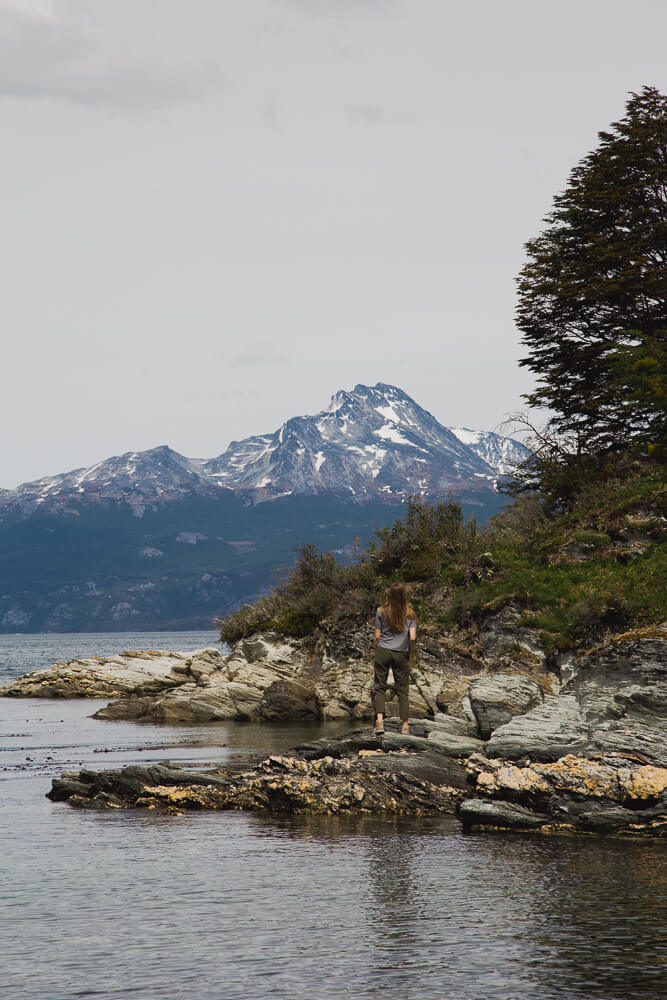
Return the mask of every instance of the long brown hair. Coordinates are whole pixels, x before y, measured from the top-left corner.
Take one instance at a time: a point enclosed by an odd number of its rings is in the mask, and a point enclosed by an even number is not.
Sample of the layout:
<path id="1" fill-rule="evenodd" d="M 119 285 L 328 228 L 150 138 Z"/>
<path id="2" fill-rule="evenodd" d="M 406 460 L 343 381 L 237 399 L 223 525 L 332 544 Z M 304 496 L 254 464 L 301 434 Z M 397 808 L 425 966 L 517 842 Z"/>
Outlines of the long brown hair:
<path id="1" fill-rule="evenodd" d="M 408 603 L 405 587 L 399 583 L 392 583 L 388 589 L 386 603 L 380 607 L 380 614 L 392 632 L 404 632 L 407 626 L 407 618 L 414 618 L 414 612 Z"/>

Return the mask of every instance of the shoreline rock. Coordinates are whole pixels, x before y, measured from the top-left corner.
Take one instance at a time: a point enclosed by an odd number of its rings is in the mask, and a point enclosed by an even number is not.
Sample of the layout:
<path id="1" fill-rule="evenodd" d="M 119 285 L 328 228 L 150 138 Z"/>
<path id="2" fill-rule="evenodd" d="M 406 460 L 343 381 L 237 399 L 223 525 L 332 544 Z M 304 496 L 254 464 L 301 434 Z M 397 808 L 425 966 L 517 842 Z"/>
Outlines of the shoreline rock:
<path id="1" fill-rule="evenodd" d="M 505 829 L 551 833 L 586 832 L 667 837 L 667 769 L 644 764 L 622 757 L 602 757 L 596 760 L 569 754 L 551 763 L 533 763 L 520 766 L 474 754 L 469 758 L 467 768 L 475 797 L 463 800 L 458 811 L 464 830 Z"/>
<path id="2" fill-rule="evenodd" d="M 0 689 L 0 697 L 107 697 L 115 699 L 95 714 L 95 718 L 173 724 L 188 724 L 230 720 L 263 721 L 313 719 L 363 721 L 372 718 L 372 632 L 370 628 L 351 634 L 340 648 L 333 639 L 318 652 L 304 642 L 268 633 L 239 641 L 226 657 L 213 648 L 192 653 L 128 652 L 115 657 L 68 661 L 24 676 Z M 438 712 L 438 699 L 444 684 L 461 679 L 461 664 L 444 662 L 432 651 L 425 649 L 419 667 L 412 672 L 408 709 L 412 718 L 433 718 Z M 390 714 L 399 710 L 394 690 L 390 686 L 387 709 Z"/>
<path id="3" fill-rule="evenodd" d="M 182 685 L 194 662 L 205 662 L 209 654 L 220 657 L 218 651 L 210 649 L 188 653 L 160 650 L 140 650 L 128 651 L 109 657 L 93 657 L 59 662 L 47 668 L 25 674 L 0 689 L 0 697 L 33 698 L 116 698 L 132 695 L 152 695 Z"/>
<path id="4" fill-rule="evenodd" d="M 301 642 L 268 634 L 240 641 L 226 657 L 214 648 L 187 653 L 160 651 L 127 652 L 114 657 L 71 660 L 22 677 L 0 690 L 0 697 L 110 697 L 114 699 L 96 714 L 97 718 L 185 724 L 222 720 L 345 719 L 364 721 L 372 718 L 370 645 L 365 658 L 358 647 L 342 662 L 313 652 Z M 572 752 L 589 754 L 610 752 L 646 755 L 648 761 L 667 764 L 667 625 L 626 633 L 568 662 L 567 680 L 555 695 L 531 675 L 486 669 L 471 676 L 460 674 L 454 678 L 463 695 L 453 715 L 439 712 L 435 692 L 452 680 L 446 664 L 430 661 L 415 671 L 410 688 L 410 718 L 437 723 L 453 734 L 488 741 L 487 756 L 499 758 L 553 760 Z M 388 715 L 397 710 L 396 698 L 389 698 Z"/>
<path id="5" fill-rule="evenodd" d="M 465 829 L 537 830 L 541 832 L 605 832 L 665 836 L 667 827 L 667 627 L 666 623 L 617 635 L 598 647 L 570 659 L 558 695 L 540 672 L 522 673 L 498 640 L 499 658 L 472 676 L 439 661 L 433 648 L 428 649 L 410 687 L 411 736 L 399 735 L 397 720 L 388 719 L 386 737 L 379 744 L 368 729 L 355 730 L 336 740 L 318 740 L 299 746 L 279 763 L 259 764 L 242 779 L 226 773 L 225 792 L 209 793 L 209 807 L 198 791 L 189 807 L 185 791 L 177 794 L 184 808 L 265 808 L 271 797 L 264 786 L 274 780 L 283 810 L 392 810 L 390 783 L 403 790 L 400 809 L 409 813 L 406 788 L 415 781 L 415 811 L 457 806 Z M 370 719 L 372 671 L 369 636 L 360 632 L 339 649 L 332 643 L 316 652 L 303 642 L 265 633 L 237 643 L 228 657 L 209 649 L 189 654 L 155 651 L 69 662 L 26 676 L 0 691 L 3 696 L 94 697 L 122 695 L 95 714 L 99 718 L 189 724 L 219 720 Z M 84 778 L 72 776 L 74 804 L 104 803 L 102 793 L 118 796 L 106 779 L 86 771 Z M 153 806 L 178 807 L 165 791 L 145 792 Z M 437 712 L 447 690 L 457 714 Z M 345 789 L 355 781 L 364 792 L 356 804 Z M 124 791 L 118 801 L 125 808 L 139 804 Z M 127 780 L 114 771 L 119 788 L 127 790 Z M 314 767 L 324 757 L 339 765 Z M 389 699 L 388 712 L 397 711 L 396 701 Z M 379 790 L 374 797 L 369 790 L 375 779 Z M 144 788 L 171 787 L 154 781 Z M 307 792 L 299 798 L 299 781 Z"/>
<path id="6" fill-rule="evenodd" d="M 390 738 L 385 750 L 367 729 L 350 734 L 334 747 L 334 755 L 326 752 L 332 742 L 322 741 L 320 748 L 310 744 L 295 749 L 290 755 L 272 755 L 248 770 L 237 772 L 232 767 L 205 773 L 174 768 L 168 761 L 160 765 L 130 766 L 120 770 L 67 772 L 53 782 L 48 797 L 57 802 L 65 801 L 78 809 L 123 809 L 144 808 L 179 814 L 189 810 L 244 810 L 282 814 L 323 813 L 330 814 L 363 813 L 420 816 L 453 812 L 464 794 L 465 772 L 462 762 L 454 769 L 451 761 L 425 747 L 406 754 L 401 737 Z M 445 777 L 454 779 L 460 787 L 445 783 Z"/>
<path id="7" fill-rule="evenodd" d="M 389 731 L 381 741 L 367 728 L 299 745 L 284 755 L 273 755 L 246 769 L 225 768 L 207 772 L 189 771 L 169 764 L 129 766 L 121 770 L 67 772 L 53 782 L 48 798 L 86 809 L 147 809 L 179 814 L 191 810 L 240 810 L 286 814 L 320 813 L 335 814 L 365 813 L 414 816 L 456 813 L 465 831 L 511 831 L 547 834 L 582 833 L 667 837 L 667 769 L 619 757 L 608 756 L 595 760 L 569 754 L 552 763 L 513 763 L 488 758 L 477 752 L 465 757 L 441 751 L 430 737 L 406 736 Z"/>

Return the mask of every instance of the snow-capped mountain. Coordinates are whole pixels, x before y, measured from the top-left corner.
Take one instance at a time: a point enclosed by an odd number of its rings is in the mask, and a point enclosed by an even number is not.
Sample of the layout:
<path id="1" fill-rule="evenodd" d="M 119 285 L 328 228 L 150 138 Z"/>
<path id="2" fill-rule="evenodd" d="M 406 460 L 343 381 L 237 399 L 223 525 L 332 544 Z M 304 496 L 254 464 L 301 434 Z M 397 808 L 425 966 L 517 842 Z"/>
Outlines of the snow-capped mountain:
<path id="1" fill-rule="evenodd" d="M 510 475 L 517 466 L 528 458 L 531 453 L 529 449 L 519 442 L 511 438 L 500 435 L 494 432 L 487 432 L 455 427 L 449 428 L 456 437 L 467 446 L 500 475 Z"/>
<path id="2" fill-rule="evenodd" d="M 403 496 L 411 494 L 438 494 L 478 479 L 492 481 L 497 475 L 496 469 L 401 390 L 379 382 L 374 388 L 358 384 L 351 392 L 339 391 L 334 395 L 328 408 L 313 416 L 293 417 L 274 433 L 232 443 L 226 452 L 203 466 L 203 471 L 221 483 L 235 489 L 265 490 L 269 494 L 330 492 L 346 492 L 360 499 L 370 496 Z"/>
<path id="3" fill-rule="evenodd" d="M 498 476 L 505 475 L 529 453 L 520 443 L 491 432 L 446 428 L 398 387 L 379 383 L 373 387 L 358 385 L 350 392 L 338 391 L 326 409 L 313 416 L 292 417 L 273 433 L 232 442 L 223 454 L 210 460 L 186 458 L 166 446 L 111 458 L 90 467 L 28 483 L 0 494 L 0 510 L 18 509 L 27 513 L 41 505 L 47 508 L 68 508 L 89 503 L 128 502 L 139 516 L 145 508 L 196 494 L 215 497 L 223 489 L 242 494 L 252 501 L 267 500 L 288 494 L 337 493 L 355 500 L 377 499 L 398 500 L 412 494 L 435 496 L 493 491 Z"/>
<path id="4" fill-rule="evenodd" d="M 142 452 L 132 452 L 110 458 L 95 465 L 20 485 L 16 490 L 0 496 L 0 509 L 18 506 L 27 511 L 37 505 L 56 507 L 76 503 L 125 501 L 137 507 L 173 500 L 192 493 L 206 491 L 208 481 L 199 471 L 203 461 L 188 459 L 165 445 Z M 209 491 L 214 493 L 214 486 L 210 484 Z"/>

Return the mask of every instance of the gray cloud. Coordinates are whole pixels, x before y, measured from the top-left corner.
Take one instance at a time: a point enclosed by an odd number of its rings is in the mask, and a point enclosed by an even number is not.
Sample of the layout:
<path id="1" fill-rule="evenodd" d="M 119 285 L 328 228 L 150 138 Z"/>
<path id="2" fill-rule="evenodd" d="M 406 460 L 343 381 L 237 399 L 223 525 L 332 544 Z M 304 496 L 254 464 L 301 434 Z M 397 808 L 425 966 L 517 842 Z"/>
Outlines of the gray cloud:
<path id="1" fill-rule="evenodd" d="M 395 0 L 274 0 L 275 5 L 293 8 L 308 14 L 319 16 L 334 16 L 379 11 L 386 9 L 394 5 Z"/>
<path id="2" fill-rule="evenodd" d="M 147 62 L 122 50 L 112 48 L 87 28 L 60 18 L 51 3 L 26 0 L 0 0 L 0 97 L 27 99 L 58 99 L 91 108 L 106 107 L 129 111 L 151 111 L 183 102 L 198 100 L 222 88 L 224 82 L 218 66 L 209 65 L 187 74 L 175 72 Z"/>
<path id="3" fill-rule="evenodd" d="M 379 124 L 383 121 L 385 116 L 383 110 L 379 105 L 363 104 L 348 104 L 345 108 L 345 112 L 348 118 L 353 121 L 371 125 Z"/>
<path id="4" fill-rule="evenodd" d="M 344 110 L 346 117 L 353 123 L 372 126 L 384 124 L 409 124 L 415 121 L 414 116 L 385 109 L 378 104 L 362 103 L 347 103 Z"/>
<path id="5" fill-rule="evenodd" d="M 253 341 L 226 364 L 229 368 L 244 367 L 254 367 L 280 365 L 286 365 L 289 359 L 285 353 L 277 350 L 269 343 L 265 341 Z"/>
<path id="6" fill-rule="evenodd" d="M 256 389 L 250 388 L 248 389 L 230 389 L 221 391 L 216 394 L 217 398 L 221 400 L 229 400 L 250 399 L 259 398 L 262 394 Z"/>

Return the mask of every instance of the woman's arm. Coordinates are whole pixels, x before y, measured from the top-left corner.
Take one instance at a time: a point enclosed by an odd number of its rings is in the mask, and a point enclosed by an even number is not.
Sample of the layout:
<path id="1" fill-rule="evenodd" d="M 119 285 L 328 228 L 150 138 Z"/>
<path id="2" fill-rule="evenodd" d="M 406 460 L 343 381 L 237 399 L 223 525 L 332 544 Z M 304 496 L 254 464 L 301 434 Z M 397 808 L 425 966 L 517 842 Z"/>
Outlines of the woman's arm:
<path id="1" fill-rule="evenodd" d="M 416 626 L 411 626 L 409 630 L 409 661 L 411 666 L 415 666 L 417 661 L 416 646 Z"/>
<path id="2" fill-rule="evenodd" d="M 381 635 L 381 622 L 380 609 L 379 606 L 376 610 L 375 627 L 373 645 L 373 649 L 377 648 Z"/>

